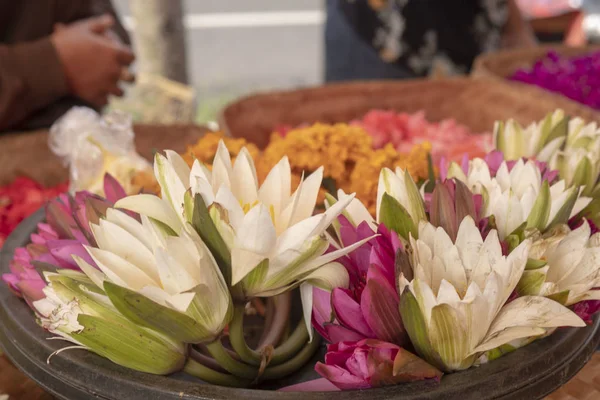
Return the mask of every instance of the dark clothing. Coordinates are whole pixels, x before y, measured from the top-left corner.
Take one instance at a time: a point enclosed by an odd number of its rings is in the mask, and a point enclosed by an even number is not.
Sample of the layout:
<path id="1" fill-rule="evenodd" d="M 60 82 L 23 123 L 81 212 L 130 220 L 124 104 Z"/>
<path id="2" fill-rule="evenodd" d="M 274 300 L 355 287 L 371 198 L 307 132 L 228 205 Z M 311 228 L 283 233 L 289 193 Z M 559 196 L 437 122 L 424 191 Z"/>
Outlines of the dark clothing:
<path id="1" fill-rule="evenodd" d="M 110 0 L 0 0 L 0 131 L 9 130 L 35 129 L 49 126 L 70 108 L 75 105 L 86 105 L 82 101 L 68 96 L 68 90 L 62 66 L 57 53 L 50 40 L 50 36 L 56 23 L 68 24 L 78 20 L 107 13 L 112 13 L 117 21 L 114 30 L 126 44 L 130 42 L 125 30 L 119 23 Z"/>
<path id="2" fill-rule="evenodd" d="M 476 56 L 484 52 L 499 49 L 503 29 L 508 19 L 508 0 L 328 0 L 328 15 L 326 31 L 326 63 L 343 63 L 349 61 L 345 71 L 350 79 L 368 79 L 380 72 L 385 72 L 380 78 L 394 77 L 394 69 L 400 77 L 427 76 L 437 64 L 449 72 L 468 73 Z M 368 61 L 372 66 L 372 73 L 364 71 L 364 76 L 357 75 L 356 59 L 370 60 L 374 54 L 380 61 Z M 326 79 L 333 80 L 345 79 L 343 68 L 331 68 L 326 65 Z M 338 29 L 348 29 L 343 38 Z M 331 74 L 332 70 L 337 70 L 342 74 Z"/>

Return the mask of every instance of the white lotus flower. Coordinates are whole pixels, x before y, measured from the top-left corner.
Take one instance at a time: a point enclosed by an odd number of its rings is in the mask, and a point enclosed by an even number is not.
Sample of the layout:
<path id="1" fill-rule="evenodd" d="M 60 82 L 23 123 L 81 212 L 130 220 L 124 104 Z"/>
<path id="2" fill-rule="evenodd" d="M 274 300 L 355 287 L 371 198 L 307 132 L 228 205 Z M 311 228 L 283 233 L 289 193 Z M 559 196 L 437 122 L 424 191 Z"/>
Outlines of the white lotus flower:
<path id="1" fill-rule="evenodd" d="M 598 183 L 600 176 L 600 137 L 597 137 L 594 141 L 590 143 L 585 147 L 570 147 L 562 151 L 556 152 L 549 161 L 548 166 L 553 169 L 559 171 L 559 175 L 566 183 L 567 187 L 576 186 L 580 186 L 584 188 L 583 194 L 587 196 L 594 194 L 599 187 Z"/>
<path id="2" fill-rule="evenodd" d="M 160 185 L 163 199 L 134 196 L 119 201 L 115 206 L 147 215 L 167 225 L 175 232 L 181 231 L 181 226 L 197 217 L 194 227 L 218 260 L 228 283 L 233 286 L 236 298 L 266 297 L 283 293 L 303 284 L 302 292 L 307 294 L 311 284 L 327 290 L 348 285 L 348 276 L 344 267 L 333 261 L 363 244 L 368 238 L 349 247 L 325 254 L 329 244 L 325 231 L 353 200 L 354 195 L 349 195 L 332 206 L 322 214 L 312 216 L 322 179 L 322 167 L 300 182 L 295 192 L 291 192 L 291 168 L 286 156 L 270 171 L 262 186 L 258 185 L 254 163 L 247 150 L 242 149 L 232 167 L 228 150 L 221 140 L 211 171 L 196 160 L 191 170 L 175 152 L 167 152 L 167 158 L 157 154 L 155 161 L 155 174 Z M 308 296 L 304 296 L 306 310 L 310 310 Z M 209 221 L 215 224 L 216 230 L 211 230 Z M 174 214 L 179 220 L 173 220 Z"/>
<path id="3" fill-rule="evenodd" d="M 578 228 L 563 235 L 559 233 L 557 241 L 552 237 L 541 239 L 536 254 L 532 254 L 536 259 L 543 260 L 545 264 L 537 265 L 525 271 L 518 286 L 518 293 L 529 295 L 552 296 L 557 300 L 568 306 L 586 300 L 600 300 L 600 291 L 591 289 L 600 286 L 600 232 L 590 236 L 591 230 L 588 222 L 584 219 L 583 224 Z"/>
<path id="4" fill-rule="evenodd" d="M 49 356 L 48 361 L 55 354 L 74 348 L 90 350 L 122 366 L 144 372 L 156 374 L 168 374 L 180 370 L 185 363 L 187 350 L 186 345 L 167 336 L 146 328 L 142 325 L 126 319 L 112 304 L 105 294 L 95 288 L 93 283 L 81 272 L 70 270 L 58 270 L 58 273 L 44 273 L 48 285 L 43 290 L 46 297 L 32 303 L 39 317 L 38 321 L 48 331 L 76 345 L 60 349 Z"/>
<path id="5" fill-rule="evenodd" d="M 543 178 L 539 165 L 532 160 L 525 162 L 520 158 L 509 171 L 506 161 L 501 164 L 494 178 L 492 176 L 486 162 L 482 159 L 476 158 L 469 161 L 469 169 L 466 175 L 455 162 L 451 165 L 448 171 L 448 178 L 455 178 L 462 181 L 476 194 L 480 194 L 484 197 L 483 217 L 494 215 L 500 239 L 504 239 L 523 224 L 527 223 L 526 228 L 536 228 L 543 231 L 554 225 L 567 222 L 569 218 L 577 214 L 590 203 L 591 198 L 580 196 L 581 189 L 577 187 L 567 188 L 565 181 L 561 180 L 549 186 Z"/>
<path id="6" fill-rule="evenodd" d="M 568 131 L 568 120 L 562 110 L 558 110 L 547 115 L 544 120 L 537 123 L 532 123 L 525 129 L 517 122 L 509 119 L 506 123 L 502 122 L 496 122 L 494 129 L 494 142 L 497 150 L 502 152 L 506 160 L 516 160 L 522 158 L 536 158 L 537 160 L 547 162 L 557 150 L 558 151 L 565 142 Z"/>
<path id="7" fill-rule="evenodd" d="M 106 218 L 100 220 L 98 225 L 90 224 L 98 248 L 85 247 L 99 269 L 95 269 L 80 258 L 75 258 L 76 262 L 94 283 L 105 290 L 115 305 L 127 316 L 126 310 L 121 307 L 132 307 L 129 303 L 120 304 L 119 296 L 128 291 L 139 294 L 136 299 L 143 297 L 152 301 L 144 301 L 145 310 L 134 310 L 138 312 L 151 313 L 153 309 L 171 310 L 171 315 L 182 320 L 196 322 L 195 332 L 189 337 L 181 337 L 181 341 L 196 342 L 211 340 L 220 334 L 230 319 L 232 311 L 230 293 L 213 256 L 193 229 L 183 229 L 177 237 L 169 235 L 157 228 L 148 217 L 142 215 L 142 223 L 123 212 L 113 209 L 107 209 Z M 165 326 L 164 322 L 150 326 L 161 331 L 171 333 L 174 327 Z M 108 290 L 105 280 L 118 286 Z M 113 296 L 112 290 L 120 293 Z M 132 293 L 126 296 L 133 297 Z"/>
<path id="8" fill-rule="evenodd" d="M 411 239 L 413 280 L 401 274 L 399 280 L 402 319 L 413 344 L 421 356 L 430 363 L 446 371 L 462 370 L 471 367 L 481 354 L 517 339 L 544 334 L 547 330 L 560 326 L 585 326 L 584 322 L 567 308 L 548 298 L 533 296 L 520 297 L 506 304 L 524 270 L 527 260 L 530 242 L 524 241 L 506 257 L 502 255 L 502 251 L 496 230 L 491 230 L 484 242 L 472 218 L 468 216 L 461 222 L 455 244 L 444 230 L 425 222 L 419 223 L 419 240 Z"/>
<path id="9" fill-rule="evenodd" d="M 372 231 L 376 232 L 378 228 L 375 220 L 364 204 L 357 198 L 353 198 L 345 209 L 342 214 L 345 216 L 352 225 L 357 226 L 364 222 L 368 224 Z M 346 201 L 351 195 L 346 194 L 343 189 L 338 189 L 337 195 L 337 199 L 330 194 L 326 194 L 325 204 L 325 208 L 328 209 L 339 200 Z M 334 224 L 337 230 L 337 225 Z"/>
<path id="10" fill-rule="evenodd" d="M 388 168 L 383 168 L 380 173 L 378 186 L 376 219 L 380 222 L 383 197 L 386 193 L 398 202 L 408 213 L 416 225 L 421 220 L 425 220 L 426 216 L 422 197 L 416 185 L 407 170 L 403 170 L 397 166 L 395 173 Z"/>

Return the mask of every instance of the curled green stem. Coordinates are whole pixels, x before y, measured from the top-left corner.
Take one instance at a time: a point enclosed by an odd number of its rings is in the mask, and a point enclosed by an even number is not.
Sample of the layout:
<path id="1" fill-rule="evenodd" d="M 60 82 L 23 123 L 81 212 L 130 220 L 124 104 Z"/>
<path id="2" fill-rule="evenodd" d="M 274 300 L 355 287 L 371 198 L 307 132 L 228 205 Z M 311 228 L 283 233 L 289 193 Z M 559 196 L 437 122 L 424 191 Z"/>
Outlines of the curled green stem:
<path id="1" fill-rule="evenodd" d="M 242 362 L 235 360 L 227 351 L 220 340 L 217 340 L 205 346 L 212 356 L 225 370 L 234 375 L 241 378 L 253 380 L 258 376 L 258 368 L 255 366 L 248 365 Z"/>
<path id="2" fill-rule="evenodd" d="M 263 352 L 254 350 L 249 347 L 245 340 L 243 328 L 244 310 L 244 305 L 235 306 L 234 315 L 229 327 L 229 339 L 234 350 L 245 363 L 252 365 L 256 367 L 260 366 L 265 356 Z M 294 332 L 285 342 L 273 351 L 269 365 L 278 365 L 288 360 L 296 354 L 308 340 L 308 334 L 303 320 L 301 320 Z"/>
<path id="3" fill-rule="evenodd" d="M 272 356 L 270 365 L 278 365 L 288 360 L 299 352 L 303 345 L 308 341 L 309 337 L 306 326 L 303 320 L 301 320 L 290 337 L 281 345 L 275 349 Z"/>
<path id="4" fill-rule="evenodd" d="M 263 380 L 271 380 L 280 379 L 298 370 L 304 365 L 313 357 L 320 345 L 320 337 L 314 337 L 312 341 L 306 344 L 306 346 L 291 359 L 282 364 L 266 368 L 260 379 Z"/>
<path id="5" fill-rule="evenodd" d="M 196 377 L 208 383 L 222 386 L 235 387 L 248 387 L 252 381 L 248 379 L 241 379 L 235 376 L 228 374 L 216 371 L 198 362 L 192 358 L 189 358 L 184 368 L 184 372 L 188 374 Z"/>
<path id="6" fill-rule="evenodd" d="M 291 292 L 286 292 L 273 298 L 275 310 L 267 330 L 267 324 L 265 324 L 265 329 L 257 347 L 260 349 L 270 346 L 275 347 L 281 339 L 282 335 L 288 324 L 290 311 L 291 311 Z"/>

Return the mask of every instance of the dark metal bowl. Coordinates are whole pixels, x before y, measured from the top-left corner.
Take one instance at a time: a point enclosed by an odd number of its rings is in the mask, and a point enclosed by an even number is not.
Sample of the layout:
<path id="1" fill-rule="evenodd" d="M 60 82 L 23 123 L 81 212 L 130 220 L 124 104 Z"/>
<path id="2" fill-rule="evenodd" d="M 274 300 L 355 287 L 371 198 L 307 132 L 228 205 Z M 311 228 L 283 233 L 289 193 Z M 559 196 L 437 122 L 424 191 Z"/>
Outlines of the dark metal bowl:
<path id="1" fill-rule="evenodd" d="M 400 399 L 407 400 L 440 399 L 448 400 L 523 399 L 541 398 L 557 389 L 577 373 L 591 357 L 600 342 L 599 328 L 600 319 L 596 318 L 591 326 L 577 329 L 567 328 L 559 330 L 549 337 L 531 344 L 488 364 L 462 372 L 444 376 L 440 385 L 421 382 L 369 390 L 322 393 L 294 393 L 263 390 L 233 389 L 209 385 L 183 374 L 176 374 L 167 377 L 150 375 L 122 368 L 101 357 L 83 350 L 67 351 L 53 357 L 49 365 L 46 361 L 50 353 L 66 345 L 60 342 L 47 340 L 51 335 L 36 324 L 32 312 L 22 300 L 13 295 L 5 284 L 0 284 L 0 341 L 6 354 L 19 368 L 56 397 L 69 400 L 93 398 L 123 400 L 224 399 L 339 400 L 368 400 Z M 41 211 L 22 223 L 8 239 L 0 254 L 0 274 L 9 271 L 9 262 L 15 249 L 28 243 L 29 236 L 44 217 Z M 314 360 L 290 378 L 277 382 L 276 387 L 297 383 L 317 377 L 313 370 Z"/>

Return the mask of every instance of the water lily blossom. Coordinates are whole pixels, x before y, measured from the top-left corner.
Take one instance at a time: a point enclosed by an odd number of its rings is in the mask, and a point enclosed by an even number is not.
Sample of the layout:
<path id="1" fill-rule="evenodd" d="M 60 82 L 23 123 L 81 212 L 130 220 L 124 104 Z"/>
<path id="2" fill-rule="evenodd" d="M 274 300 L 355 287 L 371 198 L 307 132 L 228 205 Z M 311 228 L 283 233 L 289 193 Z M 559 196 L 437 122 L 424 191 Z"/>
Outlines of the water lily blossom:
<path id="1" fill-rule="evenodd" d="M 460 167 L 451 165 L 448 171 L 448 177 L 461 180 L 476 194 L 482 194 L 484 201 L 482 217 L 495 216 L 499 237 L 504 239 L 518 228 L 525 224 L 527 228 L 536 228 L 543 231 L 555 225 L 564 223 L 584 209 L 590 203 L 591 198 L 580 196 L 581 189 L 577 187 L 568 188 L 564 180 L 559 181 L 551 185 L 544 178 L 539 164 L 531 160 L 527 161 L 517 160 L 510 169 L 506 161 L 501 164 L 495 176 L 491 175 L 489 167 L 484 159 L 474 159 L 469 161 L 468 171 L 466 175 Z"/>
<path id="2" fill-rule="evenodd" d="M 517 121 L 509 120 L 505 122 L 500 121 L 496 122 L 494 129 L 494 142 L 496 149 L 502 152 L 506 160 L 517 160 L 523 158 L 534 158 L 540 161 L 548 162 L 555 152 L 561 148 L 567 139 L 567 135 L 569 131 L 569 120 L 561 109 L 547 115 L 543 120 L 538 123 L 533 123 L 524 129 Z"/>
<path id="3" fill-rule="evenodd" d="M 74 257 L 80 267 L 98 287 L 104 290 L 117 309 L 129 318 L 185 342 L 195 343 L 214 340 L 222 331 L 232 316 L 231 298 L 223 277 L 211 253 L 193 229 L 183 230 L 179 236 L 166 235 L 143 214 L 141 223 L 124 212 L 114 209 L 108 209 L 105 217 L 91 227 L 98 248 L 86 246 L 87 251 L 99 269 L 94 268 L 81 258 Z"/>
<path id="4" fill-rule="evenodd" d="M 342 342 L 328 345 L 324 363 L 318 362 L 314 368 L 317 372 L 340 389 L 344 390 L 357 389 L 364 389 L 391 385 L 426 379 L 440 380 L 442 374 L 439 370 L 403 348 L 393 344 L 371 339 L 366 339 L 356 342 Z"/>
<path id="5" fill-rule="evenodd" d="M 600 232 L 590 236 L 591 230 L 588 222 L 584 219 L 582 225 L 555 240 L 551 237 L 542 240 L 534 257 L 542 262 L 529 269 L 525 270 L 518 286 L 518 292 L 522 295 L 529 295 L 550 296 L 565 305 L 570 306 L 582 301 L 595 300 L 600 300 L 600 291 L 593 288 L 600 287 Z"/>
<path id="6" fill-rule="evenodd" d="M 270 172 L 262 185 L 258 185 L 254 163 L 248 151 L 242 148 L 233 165 L 228 151 L 221 140 L 210 171 L 197 160 L 190 169 L 176 152 L 166 152 L 167 156 L 155 155 L 155 175 L 161 187 L 162 199 L 134 196 L 119 201 L 116 205 L 151 217 L 167 225 L 176 233 L 190 221 L 216 259 L 228 285 L 235 287 L 234 296 L 239 299 L 274 296 L 301 286 L 308 327 L 310 319 L 312 285 L 327 290 L 348 285 L 348 276 L 344 267 L 334 260 L 362 245 L 367 240 L 326 254 L 329 244 L 325 231 L 353 200 L 354 195 L 348 195 L 321 214 L 313 215 L 322 178 L 322 168 L 318 169 L 300 183 L 295 192 L 291 192 L 291 173 L 289 160 L 285 156 Z"/>
<path id="7" fill-rule="evenodd" d="M 350 279 L 349 288 L 335 288 L 330 292 L 315 288 L 313 294 L 313 308 L 312 321 L 315 328 L 325 339 L 332 343 L 344 341 L 356 341 L 371 338 L 402 345 L 407 343 L 407 337 L 398 311 L 399 299 L 395 282 L 395 255 L 401 244 L 396 232 L 389 232 L 385 226 L 379 225 L 378 236 L 365 243 L 351 253 L 337 260 L 347 268 Z M 365 220 L 355 228 L 344 216 L 339 216 L 341 243 L 347 246 L 367 238 L 373 237 L 374 233 Z"/>
<path id="8" fill-rule="evenodd" d="M 526 239 L 507 256 L 503 256 L 500 242 L 496 231 L 491 229 L 484 241 L 471 216 L 467 216 L 461 223 L 454 243 L 442 228 L 436 228 L 425 221 L 419 224 L 419 239 L 411 239 L 412 255 L 406 260 L 413 268 L 405 268 L 399 279 L 399 289 L 402 294 L 400 309 L 404 325 L 419 355 L 436 367 L 448 372 L 466 369 L 473 365 L 480 354 L 517 339 L 541 335 L 550 329 L 562 326 L 585 326 L 584 322 L 570 310 L 555 301 L 540 296 L 524 296 L 507 303 L 525 268 L 531 243 Z"/>
<path id="9" fill-rule="evenodd" d="M 62 270 L 58 273 L 47 273 L 46 278 L 50 284 L 44 288 L 45 297 L 33 303 L 39 317 L 39 321 L 43 328 L 76 345 L 58 350 L 56 353 L 72 348 L 86 349 L 105 357 L 118 364 L 131 369 L 153 374 L 164 375 L 176 372 L 183 368 L 187 354 L 186 346 L 182 343 L 126 319 L 114 308 L 105 294 L 95 288 L 93 283 L 83 274 L 79 272 Z"/>

